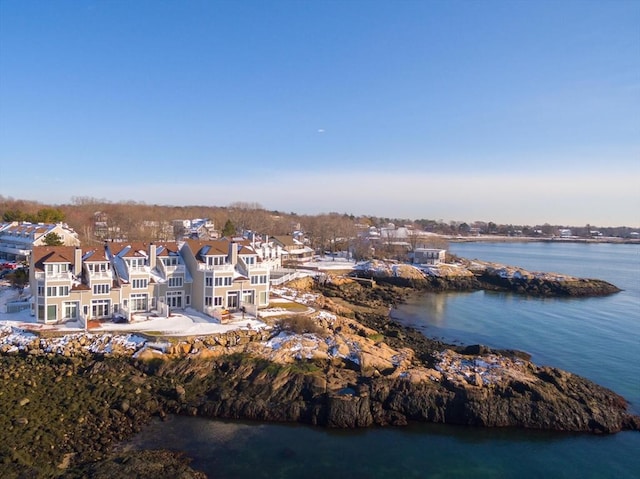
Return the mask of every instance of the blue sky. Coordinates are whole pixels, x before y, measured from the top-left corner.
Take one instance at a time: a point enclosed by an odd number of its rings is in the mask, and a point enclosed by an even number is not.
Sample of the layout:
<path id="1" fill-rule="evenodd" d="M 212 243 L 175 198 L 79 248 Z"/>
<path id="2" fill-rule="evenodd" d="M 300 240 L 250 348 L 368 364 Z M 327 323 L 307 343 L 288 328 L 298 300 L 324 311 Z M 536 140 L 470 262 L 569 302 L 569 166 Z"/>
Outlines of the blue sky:
<path id="1" fill-rule="evenodd" d="M 235 201 L 258 202 L 267 208 L 300 213 L 340 212 L 395 217 L 526 224 L 640 225 L 640 1 L 278 1 L 0 1 L 0 195 L 65 204 L 75 195 L 173 205 L 227 205 Z"/>

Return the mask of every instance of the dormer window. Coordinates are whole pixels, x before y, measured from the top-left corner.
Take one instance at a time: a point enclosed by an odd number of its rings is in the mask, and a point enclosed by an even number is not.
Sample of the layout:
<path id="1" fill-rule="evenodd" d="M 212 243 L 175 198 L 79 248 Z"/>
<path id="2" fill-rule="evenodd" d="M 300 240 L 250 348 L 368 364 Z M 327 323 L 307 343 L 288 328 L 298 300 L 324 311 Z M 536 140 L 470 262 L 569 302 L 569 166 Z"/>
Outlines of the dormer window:
<path id="1" fill-rule="evenodd" d="M 55 264 L 46 264 L 45 267 L 46 274 L 49 275 L 57 274 L 66 273 L 69 271 L 69 264 L 67 263 L 59 263 Z"/>
<path id="2" fill-rule="evenodd" d="M 208 257 L 207 258 L 207 265 L 212 266 L 220 265 L 224 265 L 225 263 L 225 257 L 223 256 L 210 256 Z"/>
<path id="3" fill-rule="evenodd" d="M 109 271 L 109 264 L 107 263 L 88 263 L 88 268 L 91 273 L 98 273 L 105 272 Z"/>
<path id="4" fill-rule="evenodd" d="M 129 267 L 134 268 L 144 267 L 145 263 L 145 259 L 143 258 L 130 258 L 126 260 L 129 266 Z"/>
<path id="5" fill-rule="evenodd" d="M 255 265 L 256 263 L 256 258 L 253 256 L 244 256 L 243 258 L 246 264 L 249 265 Z"/>
<path id="6" fill-rule="evenodd" d="M 178 257 L 174 256 L 170 257 L 165 257 L 161 259 L 164 265 L 167 266 L 175 266 L 179 264 L 178 261 Z"/>

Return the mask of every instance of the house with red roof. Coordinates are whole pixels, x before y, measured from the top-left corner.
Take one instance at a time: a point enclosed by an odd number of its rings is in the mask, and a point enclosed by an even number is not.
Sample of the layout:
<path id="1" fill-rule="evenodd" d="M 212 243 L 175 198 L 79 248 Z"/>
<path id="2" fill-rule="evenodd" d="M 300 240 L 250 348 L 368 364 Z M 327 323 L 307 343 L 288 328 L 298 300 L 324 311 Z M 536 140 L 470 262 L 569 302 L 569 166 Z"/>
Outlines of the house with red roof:
<path id="1" fill-rule="evenodd" d="M 97 247 L 85 249 L 69 246 L 34 246 L 30 263 L 30 281 L 32 296 L 32 312 L 40 323 L 56 323 L 73 320 L 108 320 L 113 319 L 130 320 L 132 315 L 144 313 L 166 315 L 172 310 L 190 307 L 221 320 L 226 312 L 241 310 L 256 316 L 258 308 L 269 306 L 269 271 L 249 242 L 223 239 L 209 241 L 191 240 L 179 243 L 107 242 Z"/>

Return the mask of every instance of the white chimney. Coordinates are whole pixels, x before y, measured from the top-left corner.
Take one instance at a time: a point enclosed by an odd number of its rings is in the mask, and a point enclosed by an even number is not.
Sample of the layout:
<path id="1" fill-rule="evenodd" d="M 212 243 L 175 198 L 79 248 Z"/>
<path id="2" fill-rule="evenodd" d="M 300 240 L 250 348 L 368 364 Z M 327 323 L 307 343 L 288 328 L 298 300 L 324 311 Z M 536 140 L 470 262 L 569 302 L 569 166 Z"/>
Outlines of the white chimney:
<path id="1" fill-rule="evenodd" d="M 229 246 L 229 253 L 228 258 L 230 262 L 233 266 L 237 264 L 238 249 L 238 245 L 234 241 L 230 241 Z"/>
<path id="2" fill-rule="evenodd" d="M 149 265 L 150 269 L 154 269 L 156 266 L 157 257 L 156 259 L 157 252 L 155 244 L 152 241 L 149 245 Z"/>
<path id="3" fill-rule="evenodd" d="M 77 277 L 81 275 L 82 269 L 82 250 L 80 247 L 76 247 L 74 251 L 74 263 L 72 267 L 72 269 L 73 275 Z"/>

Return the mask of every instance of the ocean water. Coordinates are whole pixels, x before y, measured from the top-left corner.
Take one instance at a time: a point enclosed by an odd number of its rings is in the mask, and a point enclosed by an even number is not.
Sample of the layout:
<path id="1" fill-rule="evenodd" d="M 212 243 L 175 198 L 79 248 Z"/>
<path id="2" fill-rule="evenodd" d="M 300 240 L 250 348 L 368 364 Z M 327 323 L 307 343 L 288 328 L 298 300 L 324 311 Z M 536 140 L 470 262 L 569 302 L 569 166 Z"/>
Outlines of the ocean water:
<path id="1" fill-rule="evenodd" d="M 170 421 L 153 423 L 130 442 L 129 447 L 148 448 L 160 447 L 181 450 L 194 459 L 193 466 L 216 478 L 466 478 L 640 478 L 640 433 L 630 432 L 601 436 L 506 429 L 489 429 L 415 423 L 407 428 L 375 428 L 351 431 L 331 430 L 294 425 L 235 422 L 195 418 L 173 417 Z M 544 243 L 463 243 L 451 245 L 451 250 L 457 255 L 517 265 L 532 271 L 549 271 L 608 280 L 624 290 L 620 293 L 602 298 L 570 299 L 541 299 L 486 292 L 427 294 L 415 298 L 392 312 L 395 318 L 432 336 L 466 344 L 481 343 L 494 347 L 519 349 L 529 352 L 536 363 L 556 366 L 582 375 L 614 390 L 628 399 L 633 412 L 640 413 L 640 245 Z"/>

